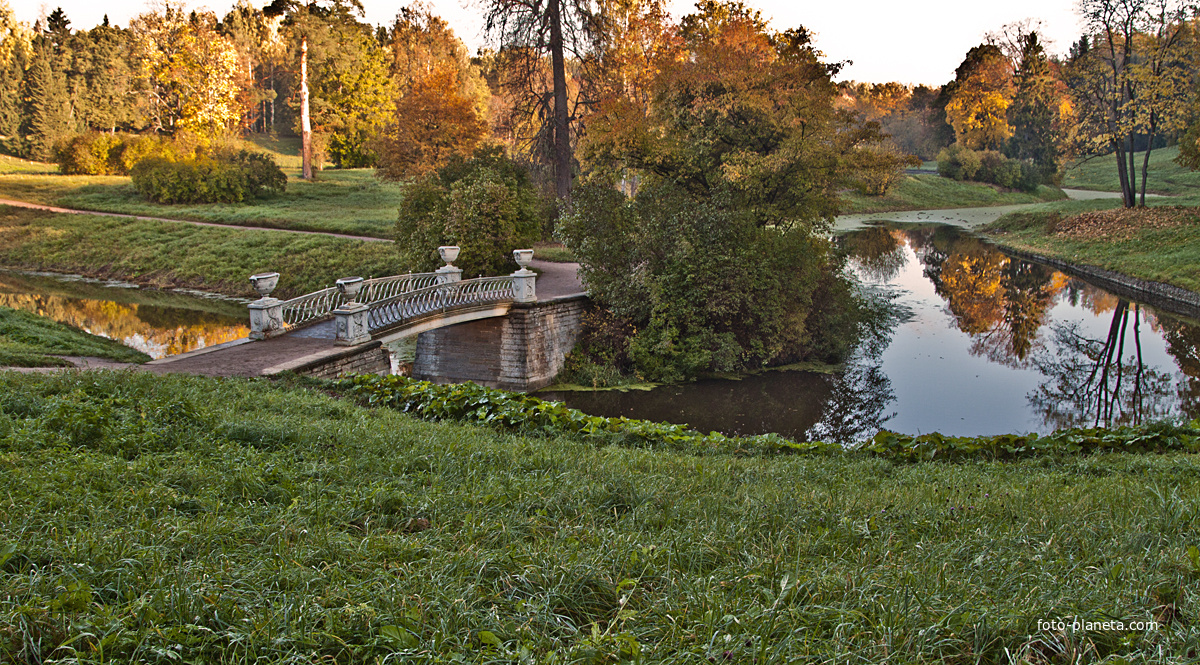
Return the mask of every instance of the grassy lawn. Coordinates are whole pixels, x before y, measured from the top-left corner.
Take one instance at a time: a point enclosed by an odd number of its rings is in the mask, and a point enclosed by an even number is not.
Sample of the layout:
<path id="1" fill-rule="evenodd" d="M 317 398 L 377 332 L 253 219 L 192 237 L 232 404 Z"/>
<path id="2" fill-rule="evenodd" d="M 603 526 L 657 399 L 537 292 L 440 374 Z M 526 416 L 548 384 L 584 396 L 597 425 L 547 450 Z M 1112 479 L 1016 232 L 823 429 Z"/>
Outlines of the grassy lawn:
<path id="1" fill-rule="evenodd" d="M 127 176 L 76 176 L 17 174 L 0 176 L 0 197 L 77 209 L 131 214 L 236 225 L 322 231 L 387 238 L 391 237 L 397 214 L 401 189 L 399 185 L 377 181 L 370 169 L 322 171 L 312 183 L 290 174 L 286 193 L 241 204 L 189 204 L 167 205 L 145 201 L 135 192 Z"/>
<path id="2" fill-rule="evenodd" d="M 89 334 L 76 328 L 55 322 L 31 313 L 0 306 L 0 367 L 7 366 L 25 367 L 70 366 L 69 362 L 51 355 L 100 357 L 125 362 L 143 362 L 149 360 L 149 356 L 111 340 Z"/>
<path id="3" fill-rule="evenodd" d="M 1178 154 L 1178 146 L 1152 150 L 1147 185 L 1147 192 L 1171 195 L 1200 195 L 1200 172 L 1191 171 L 1175 163 L 1174 159 Z M 1068 166 L 1063 187 L 1119 192 L 1115 154 L 1080 161 Z M 1135 160 L 1139 175 L 1137 184 L 1139 193 L 1141 184 L 1140 175 L 1144 153 L 1137 153 Z"/>
<path id="4" fill-rule="evenodd" d="M 567 438 L 517 437 L 474 426 L 428 423 L 388 409 L 367 410 L 316 392 L 270 382 L 89 372 L 39 377 L 0 373 L 0 659 L 18 662 L 475 662 L 708 662 L 984 663 L 1191 662 L 1200 638 L 1190 624 L 1197 617 L 1200 531 L 1200 458 L 1193 454 L 1044 457 L 1020 463 L 898 463 L 852 455 L 804 456 L 704 455 L 587 444 Z M 1159 621 L 1154 629 L 1040 629 L 1038 620 Z"/>
<path id="5" fill-rule="evenodd" d="M 1076 263 L 1100 267 L 1138 278 L 1171 284 L 1200 293 L 1200 197 L 1179 198 L 1148 200 L 1149 206 L 1145 212 L 1116 220 L 1097 211 L 1119 212 L 1120 202 L 1115 200 L 1076 201 L 1042 205 L 1003 217 L 981 230 L 1001 244 Z"/>
<path id="6" fill-rule="evenodd" d="M 395 248 L 391 243 L 370 242 L 315 235 L 290 234 L 267 231 L 243 231 L 181 224 L 85 215 L 58 214 L 0 206 L 0 265 L 15 268 L 76 273 L 94 277 L 122 279 L 156 287 L 186 287 L 239 296 L 254 296 L 247 278 L 256 272 L 277 271 L 283 276 L 274 295 L 287 298 L 329 286 L 339 277 L 358 275 L 366 277 L 405 273 L 409 267 L 400 265 Z"/>
<path id="7" fill-rule="evenodd" d="M 906 175 L 887 195 L 880 197 L 871 197 L 848 191 L 843 196 L 847 203 L 843 213 L 866 213 L 911 210 L 977 207 L 1031 203 L 1064 199 L 1066 195 L 1056 188 L 1043 186 L 1034 194 L 1011 191 L 1006 192 L 987 184 L 956 181 L 934 175 Z"/>
<path id="8" fill-rule="evenodd" d="M 0 155 L 0 175 L 17 174 L 52 174 L 57 173 L 58 166 L 55 164 L 29 161 L 6 155 Z"/>

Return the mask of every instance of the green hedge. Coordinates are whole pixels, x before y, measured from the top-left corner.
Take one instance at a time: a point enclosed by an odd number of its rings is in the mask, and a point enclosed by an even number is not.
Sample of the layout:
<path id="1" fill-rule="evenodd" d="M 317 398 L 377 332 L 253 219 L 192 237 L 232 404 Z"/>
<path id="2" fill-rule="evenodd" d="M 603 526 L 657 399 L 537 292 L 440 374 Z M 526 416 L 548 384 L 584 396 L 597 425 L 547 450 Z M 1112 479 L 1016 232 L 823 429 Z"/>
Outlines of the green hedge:
<path id="1" fill-rule="evenodd" d="M 138 162 L 131 171 L 134 188 L 146 199 L 161 203 L 234 203 L 285 191 L 287 178 L 269 155 L 242 150 L 237 152 L 223 152 L 212 155 L 200 155 L 189 159 L 149 158 Z"/>
<path id="2" fill-rule="evenodd" d="M 356 375 L 335 381 L 335 387 L 369 405 L 390 407 L 429 420 L 453 420 L 480 423 L 526 432 L 578 435 L 608 443 L 645 447 L 661 447 L 696 452 L 717 452 L 753 454 L 774 453 L 830 453 L 863 454 L 899 461 L 990 459 L 1004 460 L 1047 454 L 1086 454 L 1106 452 L 1157 453 L 1175 451 L 1200 452 L 1200 420 L 1183 426 L 1161 423 L 1135 427 L 1076 429 L 1061 430 L 1048 436 L 1012 434 L 976 437 L 951 437 L 936 433 L 914 436 L 882 431 L 864 443 L 852 445 L 824 442 L 796 442 L 774 433 L 733 438 L 717 432 L 701 433 L 680 425 L 617 417 L 592 416 L 557 402 L 549 402 L 527 395 L 486 388 L 472 383 L 439 385 L 400 376 Z"/>

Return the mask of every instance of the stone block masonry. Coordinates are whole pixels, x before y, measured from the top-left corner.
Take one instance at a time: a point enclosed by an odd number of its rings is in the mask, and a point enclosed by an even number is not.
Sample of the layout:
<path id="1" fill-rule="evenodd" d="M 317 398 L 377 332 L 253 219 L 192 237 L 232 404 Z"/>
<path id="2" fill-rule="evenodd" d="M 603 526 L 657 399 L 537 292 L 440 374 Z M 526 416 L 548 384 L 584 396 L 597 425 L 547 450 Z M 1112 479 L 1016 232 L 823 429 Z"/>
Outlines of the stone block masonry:
<path id="1" fill-rule="evenodd" d="M 331 379 L 347 373 L 362 374 L 389 374 L 391 370 L 390 353 L 380 342 L 373 342 L 362 347 L 354 348 L 295 369 L 297 373 L 319 378 Z"/>
<path id="2" fill-rule="evenodd" d="M 506 317 L 468 322 L 423 333 L 418 337 L 413 372 L 415 378 L 444 383 L 471 381 L 485 386 L 517 391 L 535 390 L 548 385 L 562 368 L 566 357 L 578 339 L 582 316 L 591 302 L 586 295 L 580 294 L 531 303 L 514 303 Z"/>

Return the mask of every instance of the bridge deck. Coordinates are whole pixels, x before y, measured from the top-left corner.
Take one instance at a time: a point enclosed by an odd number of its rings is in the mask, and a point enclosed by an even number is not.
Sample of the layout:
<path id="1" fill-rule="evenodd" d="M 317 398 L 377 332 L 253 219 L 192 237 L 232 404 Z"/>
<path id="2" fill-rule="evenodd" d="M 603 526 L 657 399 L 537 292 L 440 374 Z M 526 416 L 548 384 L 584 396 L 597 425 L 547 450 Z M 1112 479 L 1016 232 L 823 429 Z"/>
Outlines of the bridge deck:
<path id="1" fill-rule="evenodd" d="M 266 340 L 251 343 L 247 338 L 189 353 L 153 361 L 141 367 L 156 373 L 182 373 L 215 376 L 259 376 L 273 374 L 346 352 L 347 347 L 335 345 L 334 322 L 329 320 Z M 535 284 L 539 301 L 584 292 L 577 273 L 578 263 L 556 263 L 534 260 L 530 266 L 541 272 Z"/>

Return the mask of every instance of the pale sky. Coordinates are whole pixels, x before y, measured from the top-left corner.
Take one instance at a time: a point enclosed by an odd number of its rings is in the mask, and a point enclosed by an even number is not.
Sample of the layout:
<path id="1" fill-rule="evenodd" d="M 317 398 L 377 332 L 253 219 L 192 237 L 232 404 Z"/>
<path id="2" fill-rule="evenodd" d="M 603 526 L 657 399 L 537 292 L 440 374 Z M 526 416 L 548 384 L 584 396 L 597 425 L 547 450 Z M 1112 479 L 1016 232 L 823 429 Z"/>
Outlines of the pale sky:
<path id="1" fill-rule="evenodd" d="M 781 0 L 744 0 L 745 4 L 760 9 L 777 31 L 802 25 L 815 33 L 816 46 L 831 60 L 853 60 L 853 65 L 845 68 L 839 79 L 875 82 L 898 81 L 903 83 L 940 85 L 950 80 L 969 48 L 982 42 L 985 32 L 996 31 L 1005 24 L 1031 18 L 1042 20 L 1042 32 L 1050 52 L 1064 54 L 1081 33 L 1074 0 L 1009 0 L 987 3 L 967 3 L 960 0 L 864 0 L 808 2 Z M 100 23 L 106 12 L 113 23 L 122 26 L 148 6 L 147 0 L 52 0 L 39 6 L 38 0 L 9 0 L 20 20 L 30 23 L 61 5 L 75 29 L 86 29 Z M 426 0 L 433 10 L 442 16 L 473 51 L 484 43 L 476 0 Z M 390 23 L 398 9 L 412 0 L 363 0 L 367 20 L 374 25 Z M 226 13 L 236 0 L 188 0 L 188 8 L 208 7 L 219 15 Z M 694 0 L 667 0 L 675 18 L 691 11 Z M 251 0 L 265 6 L 270 0 Z"/>

